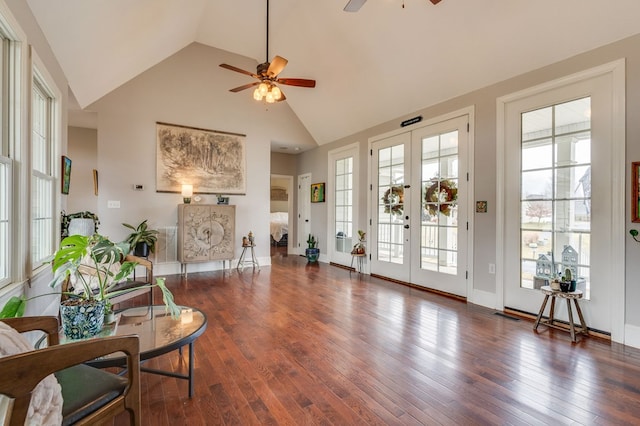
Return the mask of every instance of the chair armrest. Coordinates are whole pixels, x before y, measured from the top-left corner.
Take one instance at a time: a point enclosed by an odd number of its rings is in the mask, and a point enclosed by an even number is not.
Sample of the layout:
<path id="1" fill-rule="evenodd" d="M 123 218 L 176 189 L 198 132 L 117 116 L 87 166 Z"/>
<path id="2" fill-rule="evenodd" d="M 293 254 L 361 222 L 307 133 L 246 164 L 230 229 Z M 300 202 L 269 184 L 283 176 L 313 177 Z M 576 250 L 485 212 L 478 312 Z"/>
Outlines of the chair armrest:
<path id="1" fill-rule="evenodd" d="M 141 266 L 143 266 L 146 270 L 146 281 L 151 284 L 153 284 L 153 263 L 147 259 L 133 255 L 128 254 L 130 255 L 126 255 L 124 259 L 125 261 L 134 262 Z"/>
<path id="2" fill-rule="evenodd" d="M 127 361 L 127 368 L 128 388 L 135 392 L 139 389 L 140 362 L 139 357 L 139 337 L 134 335 L 90 339 L 78 342 L 54 346 L 42 349 L 0 358 L 0 393 L 14 399 L 14 411 L 19 417 L 21 412 L 25 417 L 31 398 L 31 393 L 38 383 L 48 375 L 72 366 L 77 365 L 96 358 L 116 352 L 125 352 Z"/>
<path id="3" fill-rule="evenodd" d="M 48 345 L 57 345 L 59 342 L 59 329 L 58 318 L 51 316 L 33 316 L 29 317 L 7 318 L 0 320 L 21 333 L 32 331 L 42 331 L 48 336 Z"/>

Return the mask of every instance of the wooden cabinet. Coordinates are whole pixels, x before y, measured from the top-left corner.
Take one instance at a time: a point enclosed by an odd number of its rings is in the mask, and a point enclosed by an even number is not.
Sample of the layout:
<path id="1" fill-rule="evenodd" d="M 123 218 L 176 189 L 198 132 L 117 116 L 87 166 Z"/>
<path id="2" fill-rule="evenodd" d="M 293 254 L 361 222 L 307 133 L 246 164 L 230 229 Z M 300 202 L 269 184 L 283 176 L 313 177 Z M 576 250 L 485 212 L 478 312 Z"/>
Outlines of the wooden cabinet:
<path id="1" fill-rule="evenodd" d="M 233 259 L 235 248 L 235 206 L 225 205 L 181 204 L 178 208 L 178 259 L 182 265 L 191 263 Z"/>

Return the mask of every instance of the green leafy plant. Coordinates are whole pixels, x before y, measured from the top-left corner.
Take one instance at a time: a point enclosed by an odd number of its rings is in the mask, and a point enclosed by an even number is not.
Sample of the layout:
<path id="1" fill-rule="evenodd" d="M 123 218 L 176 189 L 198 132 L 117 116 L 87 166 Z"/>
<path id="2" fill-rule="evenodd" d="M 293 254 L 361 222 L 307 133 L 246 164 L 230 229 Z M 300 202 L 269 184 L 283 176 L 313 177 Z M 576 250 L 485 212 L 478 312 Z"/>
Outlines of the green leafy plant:
<path id="1" fill-rule="evenodd" d="M 74 277 L 76 285 L 80 289 L 73 292 L 64 292 L 69 298 L 83 300 L 105 300 L 109 306 L 109 299 L 138 289 L 156 287 L 161 288 L 164 304 L 174 317 L 180 316 L 180 309 L 175 303 L 172 294 L 165 285 L 163 277 L 156 279 L 156 283 L 143 284 L 139 286 L 122 290 L 113 290 L 114 285 L 127 278 L 134 270 L 137 263 L 123 260 L 130 247 L 127 242 L 114 243 L 102 235 L 95 234 L 89 237 L 78 235 L 69 236 L 62 240 L 60 249 L 54 254 L 52 265 L 54 276 L 50 284 L 52 288 L 60 287 L 67 279 Z"/>
<path id="2" fill-rule="evenodd" d="M 308 245 L 308 248 L 316 248 L 318 242 L 317 241 L 315 237 L 311 234 L 309 234 L 307 241 L 306 241 Z"/>
<path id="3" fill-rule="evenodd" d="M 154 252 L 158 231 L 149 229 L 148 228 L 147 220 L 145 220 L 136 227 L 132 225 L 126 223 L 122 223 L 122 225 L 129 229 L 133 231 L 125 238 L 125 242 L 129 243 L 130 247 L 130 251 L 134 249 L 138 243 L 146 243 L 152 253 Z"/>

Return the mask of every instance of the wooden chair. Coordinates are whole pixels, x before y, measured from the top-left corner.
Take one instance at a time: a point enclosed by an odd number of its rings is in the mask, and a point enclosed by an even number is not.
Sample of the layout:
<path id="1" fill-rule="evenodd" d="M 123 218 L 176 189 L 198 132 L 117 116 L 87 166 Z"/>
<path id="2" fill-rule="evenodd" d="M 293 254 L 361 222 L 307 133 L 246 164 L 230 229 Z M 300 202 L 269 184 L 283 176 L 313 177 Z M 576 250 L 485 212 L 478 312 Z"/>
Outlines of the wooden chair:
<path id="1" fill-rule="evenodd" d="M 0 393 L 14 399 L 13 407 L 8 425 L 13 426 L 24 425 L 33 390 L 42 379 L 53 373 L 61 384 L 63 400 L 63 425 L 93 425 L 111 421 L 114 415 L 127 410 L 132 425 L 141 425 L 139 340 L 137 336 L 129 336 L 98 338 L 59 345 L 57 317 L 31 317 L 1 319 L 8 325 L 20 332 L 40 330 L 46 333 L 49 346 L 46 348 L 0 358 Z M 95 358 L 119 351 L 126 355 L 127 365 L 126 375 L 121 376 L 82 364 Z"/>

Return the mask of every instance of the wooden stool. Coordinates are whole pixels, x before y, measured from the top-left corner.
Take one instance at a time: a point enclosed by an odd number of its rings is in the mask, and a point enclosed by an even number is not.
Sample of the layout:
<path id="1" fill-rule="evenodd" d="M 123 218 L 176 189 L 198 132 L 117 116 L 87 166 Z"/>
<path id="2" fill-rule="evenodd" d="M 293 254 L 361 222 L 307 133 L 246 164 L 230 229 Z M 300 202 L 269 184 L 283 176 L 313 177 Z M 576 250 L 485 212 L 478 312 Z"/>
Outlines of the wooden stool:
<path id="1" fill-rule="evenodd" d="M 534 325 L 534 330 L 535 332 L 541 323 L 549 327 L 561 330 L 567 331 L 566 328 L 554 323 L 554 319 L 555 303 L 556 297 L 562 298 L 566 300 L 567 304 L 569 323 L 569 331 L 573 342 L 576 342 L 576 333 L 571 304 L 571 300 L 573 300 L 580 322 L 580 328 L 577 332 L 588 336 L 588 330 L 578 302 L 578 301 L 584 297 L 582 291 L 578 290 L 571 292 L 553 291 L 550 286 L 542 286 L 540 289 L 545 295 L 543 302 L 535 322 Z M 548 320 L 541 320 L 545 307 L 550 296 L 551 298 L 551 302 L 549 316 Z"/>
<path id="2" fill-rule="evenodd" d="M 242 245 L 243 249 L 236 268 L 238 271 L 241 267 L 243 268 L 249 265 L 255 269 L 256 265 L 260 271 L 260 266 L 254 252 L 255 244 L 249 245 Z M 250 250 L 251 259 L 246 259 L 246 255 L 247 249 L 251 249 Z"/>

